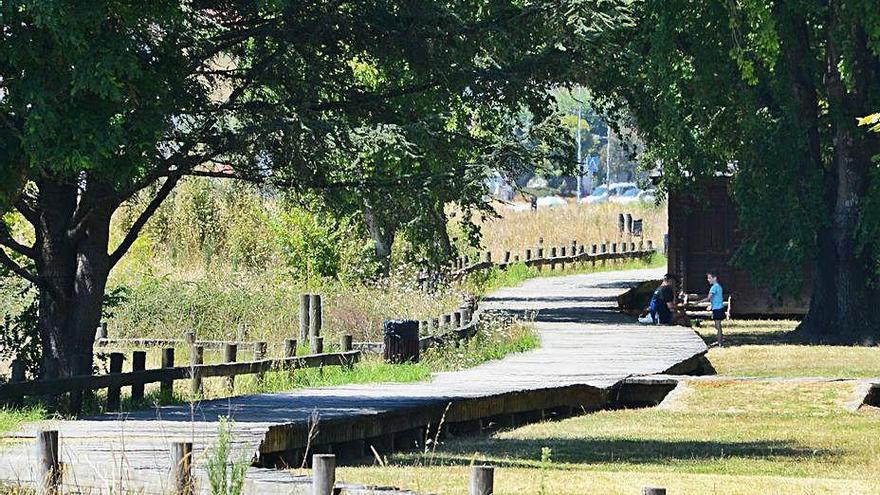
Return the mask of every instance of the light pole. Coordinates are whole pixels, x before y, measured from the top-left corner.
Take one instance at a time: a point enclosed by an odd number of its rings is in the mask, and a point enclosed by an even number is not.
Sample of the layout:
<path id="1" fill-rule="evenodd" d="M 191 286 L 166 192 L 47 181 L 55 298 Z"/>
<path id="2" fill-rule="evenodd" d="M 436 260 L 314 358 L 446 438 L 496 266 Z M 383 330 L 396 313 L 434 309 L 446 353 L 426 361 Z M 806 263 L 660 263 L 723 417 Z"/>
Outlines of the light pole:
<path id="1" fill-rule="evenodd" d="M 577 151 L 577 171 L 576 175 L 577 187 L 577 201 L 579 202 L 582 197 L 582 172 L 583 174 L 582 166 L 581 131 L 581 124 L 582 108 L 583 104 L 581 103 L 578 108 L 576 137 Z"/>
<path id="2" fill-rule="evenodd" d="M 610 126 L 607 126 L 607 130 L 606 157 L 606 184 L 610 189 L 611 181 L 610 169 L 611 151 L 611 146 L 612 130 Z"/>

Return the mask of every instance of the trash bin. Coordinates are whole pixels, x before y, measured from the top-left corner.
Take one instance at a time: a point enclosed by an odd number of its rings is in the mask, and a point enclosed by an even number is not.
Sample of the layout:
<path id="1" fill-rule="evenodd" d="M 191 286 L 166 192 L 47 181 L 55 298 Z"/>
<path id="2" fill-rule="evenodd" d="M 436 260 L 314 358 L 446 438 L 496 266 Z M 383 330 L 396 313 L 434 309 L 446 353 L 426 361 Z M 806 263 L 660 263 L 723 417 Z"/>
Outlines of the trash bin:
<path id="1" fill-rule="evenodd" d="M 384 323 L 384 358 L 386 362 L 394 363 L 419 362 L 420 351 L 419 344 L 419 322 L 415 320 L 386 320 Z"/>

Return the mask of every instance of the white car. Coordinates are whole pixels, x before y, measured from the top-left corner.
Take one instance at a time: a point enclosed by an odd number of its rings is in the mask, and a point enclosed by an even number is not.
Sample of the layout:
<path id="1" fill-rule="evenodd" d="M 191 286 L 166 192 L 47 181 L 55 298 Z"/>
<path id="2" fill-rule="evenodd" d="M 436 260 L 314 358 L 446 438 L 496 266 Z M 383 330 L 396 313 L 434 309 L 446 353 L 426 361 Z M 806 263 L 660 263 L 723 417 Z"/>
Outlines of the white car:
<path id="1" fill-rule="evenodd" d="M 568 204 L 565 199 L 559 196 L 548 196 L 544 197 L 537 198 L 537 207 L 549 207 L 564 206 Z"/>
<path id="2" fill-rule="evenodd" d="M 656 203 L 656 189 L 650 189 L 642 191 L 638 194 L 637 199 L 641 202 L 645 203 L 652 204 Z"/>

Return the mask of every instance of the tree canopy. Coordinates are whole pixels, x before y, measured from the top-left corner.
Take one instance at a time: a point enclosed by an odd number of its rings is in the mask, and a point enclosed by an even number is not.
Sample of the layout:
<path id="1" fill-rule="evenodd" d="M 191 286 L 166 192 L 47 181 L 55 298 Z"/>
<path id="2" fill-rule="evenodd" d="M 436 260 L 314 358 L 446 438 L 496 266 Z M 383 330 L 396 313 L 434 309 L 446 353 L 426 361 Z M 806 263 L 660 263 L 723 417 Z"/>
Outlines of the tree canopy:
<path id="1" fill-rule="evenodd" d="M 40 2 L 13 0 L 0 3 L 3 42 L 0 46 L 0 176 L 3 212 L 13 207 L 34 229 L 29 241 L 13 236 L 6 216 L 0 227 L 0 264 L 39 288 L 39 322 L 44 374 L 69 375 L 91 372 L 93 341 L 109 272 L 131 246 L 151 216 L 183 177 L 196 175 L 247 180 L 295 191 L 406 189 L 439 181 L 467 194 L 490 158 L 498 167 L 513 166 L 525 140 L 511 138 L 512 116 L 525 107 L 542 116 L 552 86 L 569 78 L 571 58 L 587 53 L 598 32 L 626 20 L 623 11 L 613 2 L 586 3 L 576 0 L 456 2 L 318 2 L 229 0 L 218 2 L 67 0 Z M 111 215 L 120 205 L 138 193 L 152 195 L 119 244 L 111 246 L 108 233 Z"/>

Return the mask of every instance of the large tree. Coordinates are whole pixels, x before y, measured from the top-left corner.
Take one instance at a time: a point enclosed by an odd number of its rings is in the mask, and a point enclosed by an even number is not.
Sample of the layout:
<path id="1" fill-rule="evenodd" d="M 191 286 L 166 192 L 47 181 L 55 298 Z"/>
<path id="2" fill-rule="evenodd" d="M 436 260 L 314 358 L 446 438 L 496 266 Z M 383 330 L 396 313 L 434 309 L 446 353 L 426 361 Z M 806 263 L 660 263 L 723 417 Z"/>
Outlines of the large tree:
<path id="1" fill-rule="evenodd" d="M 798 293 L 810 281 L 812 290 L 809 312 L 800 327 L 803 334 L 820 341 L 848 341 L 878 334 L 880 235 L 880 175 L 871 158 L 880 152 L 879 136 L 857 128 L 857 118 L 880 106 L 880 3 L 872 0 L 756 0 L 734 2 L 723 0 L 640 0 L 633 4 L 634 27 L 616 33 L 624 49 L 597 60 L 588 78 L 593 91 L 604 99 L 606 109 L 632 112 L 656 162 L 662 164 L 664 185 L 669 188 L 698 188 L 701 181 L 719 174 L 732 175 L 731 187 L 745 241 L 736 259 L 779 296 Z"/>
<path id="2" fill-rule="evenodd" d="M 39 332 L 43 347 L 43 373 L 47 376 L 67 376 L 92 372 L 94 330 L 99 321 L 107 276 L 131 246 L 150 217 L 178 183 L 188 175 L 237 178 L 302 190 L 357 187 L 404 186 L 434 173 L 428 169 L 390 182 L 387 174 L 339 164 L 340 150 L 351 149 L 357 129 L 403 124 L 456 107 L 478 109 L 468 127 L 477 129 L 495 106 L 505 111 L 518 106 L 546 108 L 547 89 L 570 70 L 569 57 L 584 53 L 597 30 L 617 20 L 614 6 L 604 1 L 595 5 L 573 0 L 456 2 L 424 1 L 259 2 L 230 0 L 216 2 L 69 0 L 46 1 L 11 0 L 0 2 L 0 185 L 0 211 L 16 210 L 34 229 L 27 242 L 0 223 L 0 263 L 39 290 Z M 109 227 L 114 210 L 142 190 L 153 195 L 118 246 L 110 244 Z"/>

